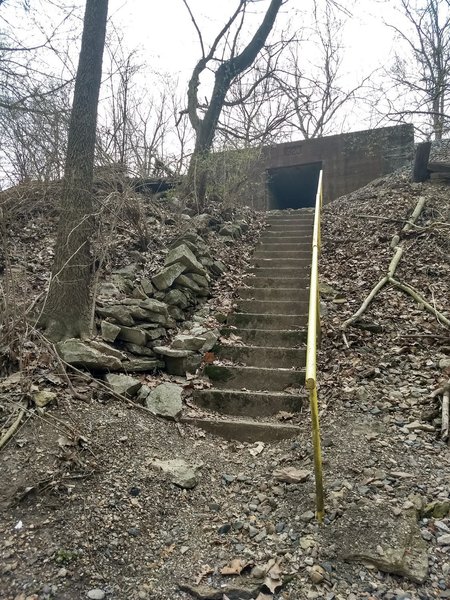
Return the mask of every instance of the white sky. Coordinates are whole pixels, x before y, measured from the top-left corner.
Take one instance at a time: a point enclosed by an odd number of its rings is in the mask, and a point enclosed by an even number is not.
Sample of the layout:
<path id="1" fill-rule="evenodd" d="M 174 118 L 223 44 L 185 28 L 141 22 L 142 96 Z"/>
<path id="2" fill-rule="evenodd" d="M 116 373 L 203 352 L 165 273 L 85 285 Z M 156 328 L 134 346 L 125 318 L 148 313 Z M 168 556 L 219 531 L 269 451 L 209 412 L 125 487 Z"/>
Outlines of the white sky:
<path id="1" fill-rule="evenodd" d="M 124 30 L 129 47 L 136 46 L 142 48 L 142 55 L 154 70 L 160 70 L 180 75 L 180 82 L 187 81 L 193 66 L 200 55 L 198 37 L 182 0 L 165 0 L 153 2 L 146 0 L 110 0 L 110 14 L 115 23 Z M 346 63 L 347 71 L 362 71 L 366 73 L 380 64 L 384 64 L 391 51 L 392 45 L 392 33 L 383 23 L 383 19 L 397 18 L 392 7 L 393 3 L 376 0 L 362 0 L 355 2 L 343 0 L 342 4 L 348 7 L 353 16 L 348 19 L 345 44 L 348 48 Z M 218 30 L 236 6 L 236 0 L 190 0 L 190 6 L 205 36 L 205 42 L 211 41 Z M 311 1 L 288 0 L 277 19 L 277 27 L 284 26 L 290 18 L 294 26 L 300 28 L 308 19 L 307 8 Z M 255 9 L 259 10 L 254 21 L 255 27 L 260 22 L 263 9 L 269 3 L 265 0 L 255 3 Z M 299 5 L 305 8 L 300 12 Z"/>

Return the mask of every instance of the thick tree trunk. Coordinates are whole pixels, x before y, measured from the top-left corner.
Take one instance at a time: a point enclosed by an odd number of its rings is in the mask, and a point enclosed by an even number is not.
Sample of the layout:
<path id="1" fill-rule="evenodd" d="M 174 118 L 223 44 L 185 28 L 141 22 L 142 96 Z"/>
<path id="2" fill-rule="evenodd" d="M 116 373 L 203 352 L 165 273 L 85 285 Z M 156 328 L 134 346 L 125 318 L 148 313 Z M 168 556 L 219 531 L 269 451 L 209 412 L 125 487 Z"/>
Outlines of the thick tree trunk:
<path id="1" fill-rule="evenodd" d="M 93 269 L 90 242 L 92 231 L 92 187 L 98 101 L 101 78 L 102 64 L 108 7 L 108 0 L 86 0 L 83 33 L 69 131 L 63 190 L 51 282 L 41 318 L 41 322 L 50 338 L 56 340 L 72 337 L 87 337 L 90 332 L 90 320 L 91 282 Z"/>

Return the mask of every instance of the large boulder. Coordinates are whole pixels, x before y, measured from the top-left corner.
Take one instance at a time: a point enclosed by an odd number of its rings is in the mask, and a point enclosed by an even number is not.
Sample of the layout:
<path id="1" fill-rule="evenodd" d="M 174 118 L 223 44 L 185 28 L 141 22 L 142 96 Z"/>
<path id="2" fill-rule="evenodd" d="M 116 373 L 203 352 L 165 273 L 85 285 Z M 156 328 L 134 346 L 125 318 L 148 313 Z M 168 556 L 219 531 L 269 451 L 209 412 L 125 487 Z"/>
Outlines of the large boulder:
<path id="1" fill-rule="evenodd" d="M 149 393 L 145 401 L 147 407 L 153 414 L 172 420 L 177 420 L 181 415 L 183 406 L 181 397 L 183 389 L 181 386 L 171 383 L 162 383 Z"/>
<path id="2" fill-rule="evenodd" d="M 186 266 L 179 263 L 169 265 L 152 278 L 152 282 L 158 290 L 165 290 L 171 287 L 174 281 L 186 270 Z"/>
<path id="3" fill-rule="evenodd" d="M 169 266 L 176 263 L 181 264 L 185 266 L 187 271 L 200 274 L 201 275 L 205 275 L 205 270 L 194 254 L 186 244 L 182 244 L 170 250 L 167 256 L 165 262 L 166 265 Z"/>
<path id="4" fill-rule="evenodd" d="M 116 371 L 122 369 L 122 363 L 120 359 L 109 354 L 105 354 L 78 339 L 72 338 L 56 344 L 56 349 L 58 353 L 65 362 L 76 367 L 84 367 L 88 369 L 102 371 Z"/>

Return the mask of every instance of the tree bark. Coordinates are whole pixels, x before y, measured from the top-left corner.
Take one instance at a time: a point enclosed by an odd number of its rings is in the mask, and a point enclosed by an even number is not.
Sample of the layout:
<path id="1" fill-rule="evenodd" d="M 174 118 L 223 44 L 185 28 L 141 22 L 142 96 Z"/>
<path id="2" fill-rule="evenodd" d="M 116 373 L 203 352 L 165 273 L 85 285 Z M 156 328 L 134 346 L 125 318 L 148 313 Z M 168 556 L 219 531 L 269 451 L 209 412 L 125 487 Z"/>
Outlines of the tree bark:
<path id="1" fill-rule="evenodd" d="M 48 294 L 39 323 L 45 327 L 47 336 L 55 341 L 71 337 L 87 337 L 90 333 L 90 319 L 91 285 L 93 268 L 90 244 L 93 227 L 93 211 L 92 190 L 97 114 L 108 8 L 108 0 L 86 0 L 82 39 L 69 130 L 60 218 L 58 226 L 54 261 Z"/>

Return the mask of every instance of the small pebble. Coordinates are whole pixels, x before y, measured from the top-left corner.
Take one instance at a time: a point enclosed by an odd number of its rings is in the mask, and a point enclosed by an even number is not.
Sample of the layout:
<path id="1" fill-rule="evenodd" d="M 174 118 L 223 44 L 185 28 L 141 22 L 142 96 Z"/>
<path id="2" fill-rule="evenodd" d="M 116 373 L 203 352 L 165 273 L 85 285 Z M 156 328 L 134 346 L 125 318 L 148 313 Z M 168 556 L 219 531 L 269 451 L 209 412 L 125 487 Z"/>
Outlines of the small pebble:
<path id="1" fill-rule="evenodd" d="M 97 588 L 90 590 L 87 594 L 88 598 L 91 600 L 103 600 L 106 596 L 105 592 L 102 589 Z"/>

